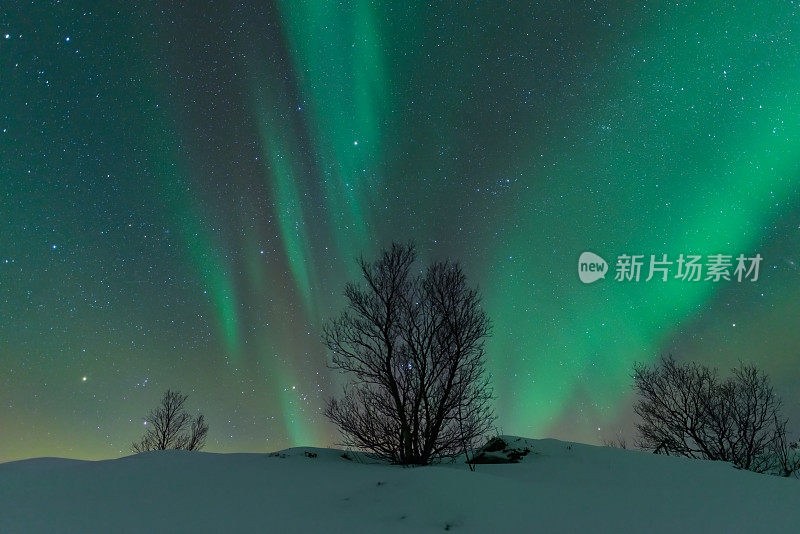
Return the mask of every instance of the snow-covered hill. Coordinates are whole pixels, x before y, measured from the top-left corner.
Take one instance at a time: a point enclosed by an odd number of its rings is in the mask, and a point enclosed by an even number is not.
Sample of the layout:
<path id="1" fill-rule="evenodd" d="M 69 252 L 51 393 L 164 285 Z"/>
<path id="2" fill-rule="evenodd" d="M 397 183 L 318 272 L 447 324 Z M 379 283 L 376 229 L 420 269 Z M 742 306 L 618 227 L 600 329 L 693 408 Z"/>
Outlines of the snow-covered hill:
<path id="1" fill-rule="evenodd" d="M 649 533 L 704 532 L 800 532 L 800 481 L 739 471 L 728 465 L 556 441 L 506 437 L 511 445 L 532 450 L 517 464 L 481 465 L 472 473 L 462 463 L 420 468 L 407 468 L 342 458 L 342 450 L 297 448 L 274 454 L 221 454 L 166 451 L 95 462 L 45 458 L 0 464 L 0 533 L 242 532 L 317 533 L 467 532 L 480 533 L 569 532 Z"/>

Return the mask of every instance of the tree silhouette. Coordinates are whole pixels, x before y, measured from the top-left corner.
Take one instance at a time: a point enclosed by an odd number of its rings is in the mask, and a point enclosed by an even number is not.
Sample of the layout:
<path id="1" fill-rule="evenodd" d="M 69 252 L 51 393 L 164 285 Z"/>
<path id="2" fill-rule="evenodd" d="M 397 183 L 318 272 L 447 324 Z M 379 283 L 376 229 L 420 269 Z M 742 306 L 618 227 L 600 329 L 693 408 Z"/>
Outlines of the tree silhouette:
<path id="1" fill-rule="evenodd" d="M 719 377 L 717 371 L 696 363 L 678 363 L 671 357 L 662 358 L 655 366 L 636 365 L 634 377 L 635 387 L 640 397 L 634 408 L 641 421 L 636 424 L 642 438 L 640 446 L 658 453 L 730 462 L 739 468 L 759 472 L 767 472 L 790 476 L 800 465 L 786 437 L 786 423 L 781 414 L 782 403 L 774 392 L 767 375 L 753 366 L 743 365 L 733 369 L 730 377 L 724 380 Z"/>
<path id="2" fill-rule="evenodd" d="M 145 420 L 147 429 L 142 439 L 132 444 L 131 448 L 134 453 L 156 450 L 178 449 L 183 450 L 200 450 L 204 446 L 208 428 L 202 413 L 193 419 L 184 407 L 188 396 L 177 391 L 167 390 L 164 395 L 159 406 L 149 412 Z"/>
<path id="3" fill-rule="evenodd" d="M 490 404 L 492 393 L 485 373 L 484 341 L 489 333 L 489 321 L 482 309 L 477 291 L 468 287 L 464 273 L 457 263 L 435 262 L 422 274 L 411 273 L 416 255 L 413 245 L 393 245 L 374 262 L 358 260 L 365 284 L 347 283 L 344 293 L 348 302 L 347 310 L 324 327 L 323 342 L 332 352 L 332 367 L 349 374 L 351 378 L 342 397 L 328 401 L 325 413 L 340 429 L 347 445 L 365 449 L 394 462 L 404 464 L 427 464 L 433 459 L 456 455 L 472 445 L 490 429 L 494 417 Z"/>

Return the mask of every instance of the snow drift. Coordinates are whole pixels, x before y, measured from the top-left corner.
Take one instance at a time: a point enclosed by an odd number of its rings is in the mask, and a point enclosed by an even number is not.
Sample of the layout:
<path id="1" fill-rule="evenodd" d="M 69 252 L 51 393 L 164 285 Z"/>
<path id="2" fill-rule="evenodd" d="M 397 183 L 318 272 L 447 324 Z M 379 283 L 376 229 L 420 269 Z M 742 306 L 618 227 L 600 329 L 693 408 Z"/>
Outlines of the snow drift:
<path id="1" fill-rule="evenodd" d="M 0 464 L 0 533 L 107 532 L 268 532 L 381 533 L 404 532 L 665 532 L 800 532 L 800 481 L 739 471 L 724 463 L 699 461 L 557 441 L 504 437 L 516 450 L 531 450 L 510 464 L 483 463 L 472 473 L 463 462 L 426 467 L 408 468 L 365 461 L 364 457 L 331 449 L 295 448 L 271 454 L 221 454 L 175 451 L 154 452 L 97 462 L 44 458 Z"/>

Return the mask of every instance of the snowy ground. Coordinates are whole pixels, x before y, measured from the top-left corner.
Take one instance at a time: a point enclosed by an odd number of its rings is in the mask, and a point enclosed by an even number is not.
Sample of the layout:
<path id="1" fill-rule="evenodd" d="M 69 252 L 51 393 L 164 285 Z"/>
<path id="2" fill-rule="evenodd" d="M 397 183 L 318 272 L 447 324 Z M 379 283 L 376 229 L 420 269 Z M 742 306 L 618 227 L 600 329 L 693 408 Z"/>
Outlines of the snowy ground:
<path id="1" fill-rule="evenodd" d="M 547 532 L 671 532 L 800 532 L 800 481 L 738 471 L 728 465 L 556 441 L 506 438 L 515 446 L 533 450 L 518 464 L 480 465 L 475 473 L 460 464 L 413 468 L 348 461 L 333 449 L 292 448 L 277 455 L 160 452 L 96 462 L 44 458 L 0 464 L 0 529 L 1 533 L 244 532 L 311 532 L 330 533 L 453 532 L 502 533 Z"/>

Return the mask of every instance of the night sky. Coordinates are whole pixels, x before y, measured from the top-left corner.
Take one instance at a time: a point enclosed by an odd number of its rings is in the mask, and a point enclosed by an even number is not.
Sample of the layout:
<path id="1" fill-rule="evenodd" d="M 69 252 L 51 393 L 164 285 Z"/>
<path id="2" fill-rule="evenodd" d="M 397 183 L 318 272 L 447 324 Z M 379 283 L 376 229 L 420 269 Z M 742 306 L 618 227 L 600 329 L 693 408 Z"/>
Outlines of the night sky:
<path id="1" fill-rule="evenodd" d="M 795 2 L 754 0 L 750 2 L 543 2 L 341 3 L 289 1 L 212 3 L 10 2 L 0 5 L 0 461 L 35 456 L 105 458 L 123 455 L 143 431 L 142 418 L 169 386 L 189 394 L 189 405 L 209 419 L 208 451 L 266 451 L 297 445 L 333 446 L 339 437 L 320 412 L 326 397 L 339 392 L 342 378 L 326 367 L 320 325 L 344 308 L 343 283 L 357 276 L 356 256 L 373 256 L 392 241 L 416 241 L 422 260 L 458 259 L 480 292 L 495 327 L 486 351 L 495 389 L 499 431 L 596 443 L 631 429 L 631 365 L 667 353 L 726 369 L 742 359 L 766 369 L 785 403 L 793 439 L 800 430 L 800 10 Z M 762 255 L 757 281 L 615 281 L 613 274 L 588 286 L 578 279 L 578 256 L 592 250 L 613 265 L 622 253 L 648 255 Z"/>

